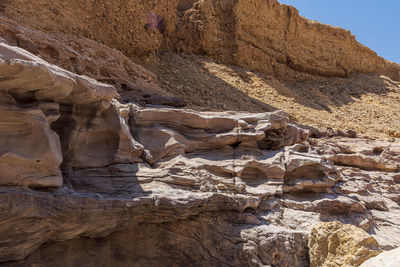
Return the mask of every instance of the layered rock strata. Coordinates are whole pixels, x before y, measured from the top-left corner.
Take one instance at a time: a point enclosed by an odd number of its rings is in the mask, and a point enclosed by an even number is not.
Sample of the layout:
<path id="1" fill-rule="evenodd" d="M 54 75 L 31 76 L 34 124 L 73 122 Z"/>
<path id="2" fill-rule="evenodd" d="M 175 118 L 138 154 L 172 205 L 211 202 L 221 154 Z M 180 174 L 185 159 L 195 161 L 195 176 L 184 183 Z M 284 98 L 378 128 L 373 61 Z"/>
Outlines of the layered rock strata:
<path id="1" fill-rule="evenodd" d="M 120 95 L 117 97 L 122 101 L 134 101 L 138 103 L 145 104 L 145 102 L 163 104 L 168 103 L 177 106 L 182 106 L 185 104 L 172 97 L 158 86 L 157 81 L 157 77 L 152 73 L 140 65 L 134 63 L 121 52 L 93 40 L 80 36 L 72 36 L 64 34 L 60 31 L 49 34 L 42 30 L 32 28 L 23 26 L 14 22 L 8 18 L 0 17 L 0 37 L 3 42 L 12 46 L 18 46 L 43 59 L 50 63 L 61 67 L 71 72 L 81 75 L 85 75 L 104 83 L 113 85 Z"/>
<path id="2" fill-rule="evenodd" d="M 0 262 L 8 266 L 57 265 L 61 260 L 66 266 L 87 265 L 163 265 L 257 266 L 262 265 L 289 266 L 305 266 L 309 264 L 307 243 L 312 225 L 318 222 L 336 220 L 358 226 L 373 235 L 382 249 L 390 249 L 400 245 L 399 175 L 398 154 L 399 142 L 395 139 L 384 141 L 354 138 L 309 139 L 310 132 L 290 123 L 287 114 L 278 111 L 271 113 L 197 112 L 193 110 L 142 106 L 132 103 L 118 103 L 115 88 L 84 76 L 77 75 L 50 64 L 22 49 L 2 44 L 0 52 L 1 95 L 0 110 L 1 130 L 0 247 Z"/>
<path id="3" fill-rule="evenodd" d="M 374 73 L 384 74 L 395 80 L 400 80 L 400 67 L 396 64 L 378 57 L 376 53 L 357 42 L 355 38 L 349 31 L 305 19 L 299 15 L 297 10 L 293 7 L 279 4 L 277 0 L 203 0 L 199 1 L 191 0 L 148 1 L 128 0 L 116 2 L 97 2 L 86 0 L 74 0 L 67 5 L 62 1 L 42 0 L 34 3 L 27 0 L 7 0 L 2 3 L 1 14 L 23 25 L 43 29 L 49 33 L 65 33 L 88 37 L 124 52 L 131 57 L 142 58 L 163 50 L 183 51 L 215 57 L 224 62 L 248 67 L 261 72 L 276 75 L 282 78 L 310 78 L 305 74 L 348 77 L 351 73 Z"/>

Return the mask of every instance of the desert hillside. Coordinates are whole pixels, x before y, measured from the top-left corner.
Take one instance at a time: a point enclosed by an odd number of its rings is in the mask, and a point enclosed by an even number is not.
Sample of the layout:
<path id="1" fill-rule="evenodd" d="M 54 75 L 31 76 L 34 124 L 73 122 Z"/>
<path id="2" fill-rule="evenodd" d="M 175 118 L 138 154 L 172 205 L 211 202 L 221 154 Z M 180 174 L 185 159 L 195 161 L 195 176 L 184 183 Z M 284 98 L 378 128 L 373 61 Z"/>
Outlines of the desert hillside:
<path id="1" fill-rule="evenodd" d="M 0 5 L 0 265 L 9 266 L 355 266 L 371 266 L 382 259 L 396 264 L 392 257 L 400 245 L 400 65 L 382 58 L 361 43 L 347 30 L 319 23 L 300 16 L 296 9 L 273 0 L 69 0 L 1 0 Z"/>
<path id="2" fill-rule="evenodd" d="M 79 74 L 84 74 L 113 85 L 119 89 L 124 101 L 144 101 L 150 103 L 161 103 L 160 96 L 178 97 L 186 102 L 188 107 L 200 110 L 238 110 L 254 112 L 280 110 L 288 112 L 297 123 L 311 126 L 324 130 L 328 128 L 351 130 L 372 136 L 400 137 L 399 123 L 396 118 L 399 113 L 398 99 L 400 74 L 400 66 L 377 56 L 375 52 L 359 43 L 349 31 L 305 19 L 291 6 L 281 5 L 276 1 L 253 0 L 249 1 L 183 1 L 171 0 L 160 3 L 156 1 L 101 1 L 75 0 L 67 4 L 63 1 L 39 1 L 13 0 L 3 2 L 2 37 L 8 44 L 20 46 L 52 63 L 56 64 Z M 181 106 L 183 101 L 172 99 L 166 101 Z M 152 96 L 155 100 L 143 99 L 143 95 L 147 97 Z"/>

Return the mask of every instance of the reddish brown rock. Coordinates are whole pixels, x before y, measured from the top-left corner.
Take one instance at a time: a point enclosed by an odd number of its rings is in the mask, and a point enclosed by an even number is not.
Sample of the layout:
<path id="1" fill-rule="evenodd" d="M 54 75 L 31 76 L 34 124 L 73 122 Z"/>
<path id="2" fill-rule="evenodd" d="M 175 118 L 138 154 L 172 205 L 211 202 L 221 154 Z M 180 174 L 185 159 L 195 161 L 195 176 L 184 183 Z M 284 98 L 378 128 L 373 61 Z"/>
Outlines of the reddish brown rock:
<path id="1" fill-rule="evenodd" d="M 162 3 L 155 1 L 140 2 L 136 0 L 132 1 L 96 3 L 88 0 L 75 0 L 66 7 L 63 1 L 42 0 L 34 3 L 26 0 L 10 0 L 3 3 L 2 14 L 15 20 L 22 25 L 43 29 L 49 33 L 59 33 L 76 34 L 100 41 L 131 56 L 138 57 L 148 56 L 162 49 L 172 49 L 215 57 L 225 62 L 248 67 L 254 70 L 283 77 L 285 76 L 302 77 L 297 71 L 325 76 L 347 76 L 354 72 L 370 73 L 375 72 L 387 75 L 396 81 L 400 79 L 398 65 L 378 57 L 376 53 L 357 42 L 349 31 L 302 18 L 294 7 L 279 4 L 277 0 L 267 0 L 240 1 L 227 0 L 216 2 L 211 0 L 201 1 L 166 1 Z"/>

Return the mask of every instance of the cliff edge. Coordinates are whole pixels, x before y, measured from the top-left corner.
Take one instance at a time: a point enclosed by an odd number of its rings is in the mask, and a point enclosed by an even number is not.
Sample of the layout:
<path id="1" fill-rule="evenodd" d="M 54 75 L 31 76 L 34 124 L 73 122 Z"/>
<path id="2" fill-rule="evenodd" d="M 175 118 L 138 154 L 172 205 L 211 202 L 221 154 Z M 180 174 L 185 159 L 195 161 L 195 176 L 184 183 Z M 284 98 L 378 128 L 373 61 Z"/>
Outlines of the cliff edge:
<path id="1" fill-rule="evenodd" d="M 318 265 L 357 266 L 371 257 L 400 246 L 400 100 L 399 65 L 386 61 L 361 44 L 348 31 L 301 18 L 295 9 L 272 0 L 192 0 L 150 1 L 132 0 L 104 1 L 94 0 L 52 1 L 3 0 L 0 5 L 0 264 L 6 266 L 221 266 L 310 266 Z"/>
<path id="2" fill-rule="evenodd" d="M 347 77 L 353 73 L 374 73 L 385 74 L 395 81 L 400 79 L 400 66 L 377 56 L 375 52 L 357 42 L 355 38 L 349 31 L 312 21 L 300 16 L 294 7 L 279 4 L 277 0 L 203 0 L 199 1 L 187 0 L 149 1 L 144 2 L 139 0 L 106 1 L 75 0 L 70 2 L 42 0 L 33 2 L 26 0 L 4 0 L 0 14 L 18 22 L 19 24 L 44 30 L 48 33 L 64 33 L 87 37 L 117 49 L 132 57 L 142 57 L 163 50 L 181 51 L 211 56 L 224 62 L 247 67 L 265 73 L 277 75 L 281 78 L 291 78 L 295 71 L 324 76 L 338 76 Z"/>

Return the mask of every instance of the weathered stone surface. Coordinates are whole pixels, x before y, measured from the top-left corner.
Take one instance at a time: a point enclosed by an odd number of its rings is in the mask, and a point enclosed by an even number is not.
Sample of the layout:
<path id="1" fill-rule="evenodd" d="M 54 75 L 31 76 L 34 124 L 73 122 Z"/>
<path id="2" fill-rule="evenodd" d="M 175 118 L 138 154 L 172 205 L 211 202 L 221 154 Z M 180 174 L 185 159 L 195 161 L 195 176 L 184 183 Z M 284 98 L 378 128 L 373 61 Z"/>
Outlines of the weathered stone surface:
<path id="1" fill-rule="evenodd" d="M 50 34 L 60 32 L 82 35 L 98 40 L 131 56 L 139 57 L 148 56 L 162 49 L 175 50 L 203 54 L 220 59 L 225 62 L 248 67 L 261 72 L 274 74 L 281 77 L 304 77 L 300 72 L 325 76 L 347 76 L 354 72 L 370 73 L 375 72 L 387 75 L 396 80 L 400 79 L 400 67 L 396 64 L 378 57 L 376 53 L 357 42 L 355 38 L 349 31 L 305 19 L 299 15 L 295 8 L 280 4 L 275 0 L 267 0 L 240 1 L 227 0 L 216 2 L 212 0 L 200 1 L 171 0 L 160 3 L 154 0 L 145 2 L 136 0 L 111 3 L 97 3 L 87 0 L 75 0 L 66 7 L 63 1 L 55 1 L 43 0 L 33 3 L 27 0 L 7 0 L 1 13 L 23 25 L 43 29 Z"/>
<path id="2" fill-rule="evenodd" d="M 323 266 L 358 266 L 366 260 L 379 254 L 381 251 L 378 244 L 375 239 L 363 230 L 354 226 L 346 224 L 342 224 L 336 221 L 337 222 L 320 223 L 316 224 L 312 229 L 308 240 L 310 260 L 310 267 Z"/>
<path id="3" fill-rule="evenodd" d="M 114 163 L 124 163 L 141 162 L 140 156 L 144 148 L 132 139 L 128 125 L 120 114 L 117 106 L 110 101 L 117 96 L 115 88 L 109 85 L 103 84 L 84 76 L 77 75 L 50 64 L 20 48 L 0 44 L 0 77 L 1 103 L 0 107 L 1 133 L 1 185 L 18 185 L 36 187 L 59 187 L 62 183 L 62 178 L 59 166 L 63 161 L 63 168 L 101 167 Z"/>
<path id="4" fill-rule="evenodd" d="M 96 188 L 97 192 L 113 194 L 118 192 L 117 188 L 122 188 L 124 179 L 127 183 L 132 174 L 140 180 L 161 182 L 176 186 L 195 188 L 204 192 L 210 191 L 233 192 L 246 192 L 260 196 L 281 193 L 284 182 L 286 157 L 283 151 L 268 151 L 264 149 L 275 149 L 302 141 L 308 136 L 308 132 L 292 125 L 287 124 L 288 120 L 287 115 L 281 112 L 253 114 L 245 113 L 226 113 L 196 112 L 192 110 L 167 109 L 159 108 L 142 108 L 133 104 L 117 104 L 125 121 L 129 122 L 132 134 L 137 142 L 132 140 L 141 150 L 132 150 L 142 153 L 141 158 L 154 169 L 144 163 L 138 166 L 131 165 L 124 170 L 124 166 L 93 169 L 95 167 L 107 166 L 105 164 L 95 165 L 101 158 L 98 152 L 97 157 L 91 160 L 82 160 L 84 165 L 76 165 L 65 156 L 64 164 L 80 168 L 66 171 L 66 177 L 75 189 Z M 314 166 L 331 172 L 335 181 L 337 174 L 332 164 L 318 155 L 311 157 L 305 153 L 301 160 L 305 165 L 312 161 Z M 116 189 L 106 181 L 112 176 Z M 71 152 L 78 151 L 82 145 L 71 148 Z M 322 186 L 318 182 L 315 187 L 320 191 Z M 135 158 L 124 163 L 139 162 Z M 318 179 L 328 179 L 324 173 Z M 291 170 L 296 170 L 297 166 L 290 166 Z M 327 186 L 332 188 L 333 184 Z"/>
<path id="5" fill-rule="evenodd" d="M 398 248 L 393 250 L 384 252 L 375 257 L 371 258 L 359 266 L 362 267 L 374 267 L 378 266 L 385 267 L 392 267 L 399 266 L 400 264 L 400 248 Z"/>
<path id="6" fill-rule="evenodd" d="M 128 125 L 120 114 L 115 102 L 101 100 L 90 105 L 85 105 L 61 106 L 61 118 L 53 124 L 53 128 L 59 134 L 62 141 L 63 148 L 64 164 L 64 168 L 80 168 L 103 167 L 115 163 L 130 163 L 143 161 L 139 157 L 143 151 L 143 147 L 132 139 Z"/>
<path id="7" fill-rule="evenodd" d="M 115 33 L 115 29 L 101 37 L 82 36 L 81 27 L 73 23 L 80 24 L 82 17 L 76 18 L 72 23 L 62 24 L 71 18 L 74 5 L 68 6 L 52 1 L 35 2 L 35 7 L 42 6 L 40 10 L 26 16 L 21 15 L 28 3 L 18 7 L 23 1 L 6 1 L 0 11 L 8 18 L 0 17 L 0 37 L 8 44 L 17 45 L 50 62 L 73 72 L 86 75 L 99 81 L 111 84 L 118 90 L 122 102 L 134 101 L 140 104 L 180 106 L 187 102 L 188 107 L 198 110 L 228 110 L 260 112 L 282 109 L 301 124 L 311 125 L 320 129 L 334 128 L 333 135 L 353 133 L 350 129 L 356 130 L 360 134 L 367 134 L 371 136 L 398 136 L 399 123 L 396 116 L 400 111 L 397 97 L 400 90 L 400 83 L 379 73 L 387 73 L 378 70 L 372 74 L 361 74 L 356 71 L 349 78 L 331 77 L 320 77 L 286 67 L 284 63 L 276 65 L 261 61 L 260 67 L 272 69 L 277 75 L 254 72 L 253 68 L 244 67 L 228 64 L 229 60 L 212 59 L 199 48 L 199 55 L 181 53 L 180 45 L 171 50 L 176 38 L 167 37 L 166 32 L 148 31 L 141 26 L 129 24 L 134 29 L 126 34 L 128 40 L 137 35 L 134 39 L 149 42 L 148 47 L 161 45 L 161 50 L 156 53 L 140 52 L 135 46 L 125 42 L 134 53 L 145 54 L 145 58 L 124 54 L 118 50 L 107 47 L 104 43 L 114 47 L 118 39 L 110 45 L 106 40 Z M 294 56 L 317 52 L 312 50 L 320 48 L 325 56 L 337 57 L 338 53 L 329 53 L 331 41 L 325 43 L 318 43 L 309 47 L 295 46 L 296 52 Z M 132 11 L 135 15 L 126 19 L 141 20 L 145 25 L 148 18 L 146 12 L 154 12 L 151 2 L 143 3 L 134 2 L 140 12 Z M 115 14 L 114 7 L 122 3 L 108 3 L 107 15 L 103 13 L 99 16 L 117 16 L 120 21 L 125 14 Z M 25 27 L 15 22 L 12 17 L 23 18 L 30 21 Z M 292 47 L 291 40 L 287 39 L 288 44 L 277 45 L 273 50 L 281 49 L 283 54 L 286 47 Z M 59 15 L 50 19 L 52 12 L 44 12 L 52 5 Z M 283 27 L 270 38 L 275 39 L 288 31 Z M 331 68 L 342 68 L 327 61 L 317 63 Z M 190 34 L 189 43 L 194 37 L 190 30 L 183 29 L 181 35 Z M 217 18 L 226 14 L 222 12 L 210 13 Z M 249 60 L 251 64 L 264 57 L 258 56 Z M 162 6 L 172 4 L 158 2 L 156 6 L 156 10 Z M 65 20 L 59 21 L 60 17 L 64 16 L 63 11 L 67 12 Z M 123 32 L 128 28 L 124 25 L 118 29 Z M 227 52 L 228 58 L 232 57 L 236 53 Z M 96 22 L 84 23 L 83 28 Z M 178 2 L 178 11 L 182 6 L 182 1 Z M 58 21 L 49 24 L 46 19 Z M 182 20 L 178 19 L 175 23 L 182 25 Z M 259 45 L 270 46 L 267 41 Z M 256 29 L 266 27 L 261 23 Z M 228 24 L 220 29 L 230 29 Z M 251 55 L 243 52 L 243 58 Z M 183 36 L 178 38 L 177 43 L 182 41 Z M 60 26 L 60 30 L 49 30 Z M 213 22 L 207 18 L 206 24 Z M 158 38 L 162 38 L 164 42 L 158 42 Z M 89 12 L 88 19 L 94 15 Z M 353 53 L 345 58 L 352 58 Z M 249 44 L 249 49 L 255 48 Z M 176 10 L 167 8 L 171 12 Z M 112 19 L 112 23 L 119 23 Z M 92 3 L 86 3 L 91 7 Z"/>
<path id="8" fill-rule="evenodd" d="M 356 167 L 361 169 L 394 172 L 400 170 L 399 157 L 400 148 L 397 143 L 370 139 L 358 139 L 356 143 L 350 139 L 344 139 L 336 143 L 341 151 L 334 156 L 333 159 L 337 164 Z"/>
<path id="9" fill-rule="evenodd" d="M 335 169 L 333 163 L 325 158 L 318 155 L 314 155 L 307 153 L 309 148 L 303 145 L 304 146 L 298 146 L 288 150 L 285 155 L 286 165 L 286 173 L 284 178 L 285 182 L 285 191 L 309 191 L 322 192 L 334 185 L 338 179 L 340 174 Z M 302 152 L 297 152 L 296 150 L 300 150 Z"/>
<path id="10" fill-rule="evenodd" d="M 180 38 L 185 40 L 179 43 L 179 47 L 185 51 L 200 53 L 234 64 L 248 67 L 261 72 L 274 74 L 283 77 L 294 76 L 293 70 L 325 76 L 347 76 L 354 72 L 369 73 L 376 70 L 382 71 L 395 79 L 399 79 L 399 65 L 381 59 L 372 51 L 357 42 L 354 37 L 349 31 L 305 19 L 299 15 L 297 10 L 290 6 L 282 5 L 277 1 L 252 0 L 224 1 L 217 2 L 210 0 L 205 1 L 197 1 L 183 16 L 184 23 L 180 24 Z"/>
<path id="11" fill-rule="evenodd" d="M 111 265 L 126 265 L 143 266 L 149 264 L 154 266 L 177 265 L 202 265 L 207 264 L 211 266 L 254 266 L 274 264 L 281 266 L 304 266 L 308 265 L 305 248 L 306 236 L 302 231 L 292 231 L 277 227 L 264 225 L 260 226 L 249 224 L 246 218 L 252 216 L 248 214 L 239 215 L 231 212 L 222 212 L 217 216 L 210 212 L 203 212 L 202 214 L 194 216 L 189 220 L 183 220 L 161 223 L 141 223 L 122 232 L 117 232 L 104 238 L 81 238 L 66 242 L 60 242 L 44 246 L 40 253 L 34 253 L 23 262 L 13 263 L 8 266 L 29 266 L 35 264 L 43 264 L 50 265 L 57 264 L 62 257 L 64 266 L 72 266 L 77 263 L 89 266 L 107 263 Z M 292 258 L 288 259 L 286 254 L 291 254 Z M 114 249 L 117 243 L 118 249 Z"/>
<path id="12" fill-rule="evenodd" d="M 23 108 L 19 107 L 14 99 L 7 93 L 0 94 L 0 184 L 4 185 L 38 187 L 59 187 L 62 183 L 62 177 L 58 166 L 62 163 L 62 158 L 59 137 L 50 128 L 50 123 L 58 117 L 58 104 L 52 103 L 43 103 Z"/>
<path id="13" fill-rule="evenodd" d="M 235 112 L 201 112 L 191 109 L 166 108 L 165 106 L 184 106 L 183 102 L 158 88 L 157 77 L 130 60 L 145 56 L 156 61 L 153 52 L 172 48 L 216 57 L 220 60 L 291 78 L 311 78 L 310 74 L 347 76 L 353 71 L 386 73 L 396 80 L 398 66 L 381 60 L 371 51 L 357 44 L 348 32 L 301 19 L 294 9 L 279 5 L 274 1 L 168 1 L 164 3 L 131 1 L 97 3 L 84 0 L 68 2 L 15 0 L 2 3 L 0 13 L 9 17 L 0 19 L 0 37 L 7 43 L 32 51 L 0 44 L 0 263 L 9 266 L 86 265 L 134 266 L 197 265 L 222 266 L 309 266 L 308 243 L 315 239 L 313 225 L 320 222 L 338 221 L 356 226 L 331 227 L 334 233 L 328 243 L 334 245 L 356 245 L 358 238 L 346 239 L 346 228 L 361 234 L 361 241 L 373 246 L 372 251 L 387 250 L 400 246 L 400 216 L 399 139 L 377 140 L 358 138 L 350 131 L 338 132 L 317 140 L 308 138 L 311 132 L 289 122 L 289 116 L 282 111 L 255 113 Z M 357 264 L 372 252 L 354 249 L 355 258 L 345 256 L 352 248 L 339 246 L 336 250 L 344 263 Z M 84 37 L 81 34 L 125 51 L 131 59 L 116 50 Z M 306 52 L 307 48 L 324 60 L 314 61 Z M 321 255 L 319 246 L 312 248 L 316 255 Z M 17 25 L 8 19 L 13 18 L 26 26 Z M 314 37 L 315 43 L 303 39 L 310 35 Z M 328 42 L 329 46 L 317 46 L 318 42 Z M 249 12 L 258 19 L 248 20 Z M 293 27 L 298 27 L 297 35 L 293 35 Z M 243 80 L 252 78 L 240 73 Z M 372 235 L 375 241 L 359 228 Z"/>
<path id="14" fill-rule="evenodd" d="M 123 101 L 135 101 L 139 103 L 179 105 L 184 105 L 181 100 L 173 97 L 167 92 L 161 89 L 157 83 L 157 76 L 140 65 L 135 63 L 120 51 L 109 47 L 101 43 L 80 35 L 78 36 L 72 36 L 59 31 L 48 34 L 44 30 L 30 28 L 32 25 L 23 26 L 14 22 L 8 18 L 0 17 L 0 40 L 7 44 L 20 47 L 41 58 L 52 64 L 59 66 L 71 72 L 81 75 L 85 75 L 102 82 L 113 85 L 120 94 L 119 98 Z"/>

